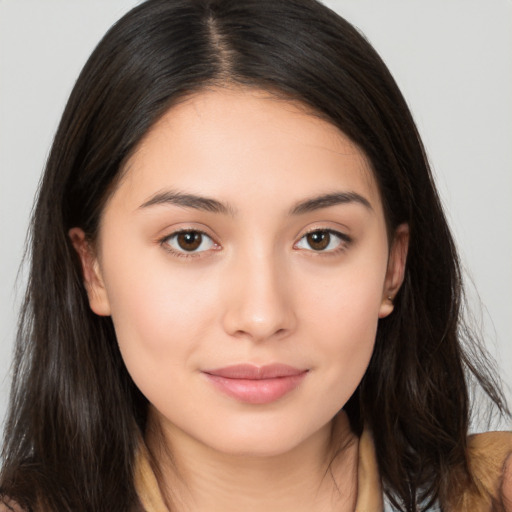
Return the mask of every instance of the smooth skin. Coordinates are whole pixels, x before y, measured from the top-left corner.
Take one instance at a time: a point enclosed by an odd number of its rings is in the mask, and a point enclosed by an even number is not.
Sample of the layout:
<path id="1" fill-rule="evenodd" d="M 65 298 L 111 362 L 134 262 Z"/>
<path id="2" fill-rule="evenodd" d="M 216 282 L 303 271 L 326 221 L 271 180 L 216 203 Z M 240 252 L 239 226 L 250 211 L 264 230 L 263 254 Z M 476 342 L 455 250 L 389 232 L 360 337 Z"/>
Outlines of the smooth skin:
<path id="1" fill-rule="evenodd" d="M 105 206 L 97 240 L 91 245 L 80 228 L 73 228 L 69 235 L 81 258 L 91 309 L 98 315 L 112 315 L 122 356 L 133 380 L 150 402 L 149 426 L 145 439 L 162 468 L 161 488 L 177 511 L 353 511 L 357 490 L 357 438 L 351 434 L 345 414 L 340 411 L 362 379 L 372 354 L 378 320 L 392 313 L 392 300 L 403 280 L 408 240 L 408 226 L 401 225 L 389 241 L 379 191 L 365 155 L 337 128 L 309 112 L 302 105 L 272 96 L 269 92 L 232 87 L 207 90 L 191 96 L 171 108 L 145 136 L 125 166 L 123 178 Z M 249 404 L 222 393 L 207 379 L 203 370 L 245 363 L 261 366 L 279 362 L 308 371 L 299 388 L 268 404 Z M 333 455 L 342 446 L 341 451 L 327 471 Z"/>

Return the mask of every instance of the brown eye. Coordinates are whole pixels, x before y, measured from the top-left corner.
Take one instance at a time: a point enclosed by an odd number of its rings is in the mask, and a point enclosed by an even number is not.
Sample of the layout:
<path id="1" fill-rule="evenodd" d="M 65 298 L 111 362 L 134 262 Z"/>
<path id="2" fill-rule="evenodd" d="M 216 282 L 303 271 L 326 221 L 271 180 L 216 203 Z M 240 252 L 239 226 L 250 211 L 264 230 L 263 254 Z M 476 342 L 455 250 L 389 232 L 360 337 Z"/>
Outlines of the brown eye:
<path id="1" fill-rule="evenodd" d="M 329 229 L 318 229 L 305 234 L 296 244 L 295 248 L 317 252 L 330 253 L 335 253 L 338 249 L 342 249 L 351 243 L 351 239 L 348 235 Z"/>
<path id="2" fill-rule="evenodd" d="M 188 232 L 182 232 L 177 235 L 177 243 L 182 250 L 187 251 L 193 251 L 197 249 L 201 245 L 202 239 L 202 234 L 198 232 L 194 231 Z"/>
<path id="3" fill-rule="evenodd" d="M 172 252 L 182 256 L 188 253 L 196 253 L 198 254 L 218 247 L 216 243 L 206 234 L 200 231 L 194 230 L 187 231 L 178 231 L 162 240 L 162 245 Z"/>
<path id="4" fill-rule="evenodd" d="M 331 234 L 327 231 L 316 231 L 306 235 L 306 239 L 308 244 L 313 250 L 317 250 L 319 251 L 323 250 L 328 247 L 331 239 Z"/>

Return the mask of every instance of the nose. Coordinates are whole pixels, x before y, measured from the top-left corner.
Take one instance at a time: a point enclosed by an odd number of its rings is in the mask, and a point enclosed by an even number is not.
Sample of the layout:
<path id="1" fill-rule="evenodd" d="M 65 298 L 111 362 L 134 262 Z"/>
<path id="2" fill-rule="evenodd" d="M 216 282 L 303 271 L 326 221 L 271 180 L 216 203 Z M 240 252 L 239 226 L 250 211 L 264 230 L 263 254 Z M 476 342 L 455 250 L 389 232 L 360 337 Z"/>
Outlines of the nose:
<path id="1" fill-rule="evenodd" d="M 293 305 L 293 299 L 287 269 L 270 254 L 260 253 L 244 257 L 230 267 L 224 283 L 227 297 L 223 319 L 223 325 L 225 332 L 234 337 L 245 338 L 258 342 L 271 339 L 281 339 L 288 336 L 296 327 L 297 320 Z"/>

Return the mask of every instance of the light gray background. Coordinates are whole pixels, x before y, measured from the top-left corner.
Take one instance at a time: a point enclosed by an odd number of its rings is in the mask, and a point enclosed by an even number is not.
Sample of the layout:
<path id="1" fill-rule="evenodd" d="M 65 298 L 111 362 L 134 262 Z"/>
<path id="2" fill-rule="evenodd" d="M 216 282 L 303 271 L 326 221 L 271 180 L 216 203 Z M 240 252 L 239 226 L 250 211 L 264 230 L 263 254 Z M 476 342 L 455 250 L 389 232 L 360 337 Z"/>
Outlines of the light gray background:
<path id="1" fill-rule="evenodd" d="M 510 323 L 512 315 L 512 1 L 508 0 L 331 0 L 327 3 L 363 31 L 389 66 L 410 105 L 425 143 L 468 276 L 474 285 L 469 288 L 476 317 L 482 319 L 488 347 L 498 360 L 508 387 L 507 396 L 512 399 L 512 349 Z M 4 417 L 9 385 L 10 363 L 18 306 L 24 286 L 23 273 L 15 286 L 33 197 L 62 110 L 76 78 L 87 57 L 109 26 L 137 2 L 132 0 L 0 0 L 0 418 Z"/>

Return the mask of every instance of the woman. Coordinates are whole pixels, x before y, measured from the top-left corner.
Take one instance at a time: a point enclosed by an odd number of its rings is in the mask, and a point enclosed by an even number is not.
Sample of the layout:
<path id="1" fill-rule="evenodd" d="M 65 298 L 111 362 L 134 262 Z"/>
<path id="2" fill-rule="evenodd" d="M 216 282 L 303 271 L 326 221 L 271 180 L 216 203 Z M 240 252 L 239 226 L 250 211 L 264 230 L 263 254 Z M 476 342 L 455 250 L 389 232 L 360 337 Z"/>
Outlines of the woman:
<path id="1" fill-rule="evenodd" d="M 471 340 L 460 318 L 461 287 L 457 256 L 412 118 L 390 74 L 372 48 L 348 23 L 314 1 L 148 0 L 125 16 L 106 35 L 82 71 L 63 115 L 42 182 L 32 226 L 32 269 L 19 335 L 1 482 L 6 510 L 82 510 L 382 510 L 383 502 L 397 510 L 509 510 L 511 434 L 494 434 L 467 439 L 469 412 L 467 378 L 474 377 L 500 412 L 508 411 L 475 341 L 467 352 L 461 347 L 462 335 Z"/>

